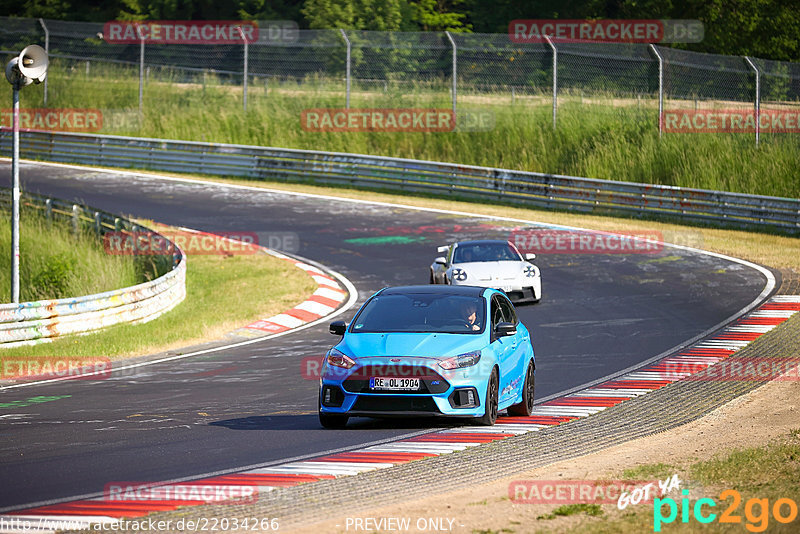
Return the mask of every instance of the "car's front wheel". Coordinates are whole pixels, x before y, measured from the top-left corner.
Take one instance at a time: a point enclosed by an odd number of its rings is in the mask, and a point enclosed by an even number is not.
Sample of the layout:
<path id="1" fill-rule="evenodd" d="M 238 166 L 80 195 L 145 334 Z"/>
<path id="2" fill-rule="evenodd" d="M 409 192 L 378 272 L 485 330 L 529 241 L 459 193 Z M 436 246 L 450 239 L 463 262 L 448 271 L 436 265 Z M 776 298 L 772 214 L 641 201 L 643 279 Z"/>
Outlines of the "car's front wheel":
<path id="1" fill-rule="evenodd" d="M 344 429 L 350 417 L 346 415 L 322 413 L 321 409 L 321 405 L 318 399 L 318 411 L 320 424 L 327 429 Z"/>
<path id="2" fill-rule="evenodd" d="M 533 364 L 531 361 L 528 366 L 523 387 L 523 393 L 522 400 L 520 403 L 513 405 L 508 408 L 509 415 L 526 417 L 530 416 L 533 410 L 534 403 L 535 377 Z"/>
<path id="3" fill-rule="evenodd" d="M 482 417 L 476 418 L 475 422 L 480 425 L 491 426 L 495 424 L 498 412 L 498 401 L 499 381 L 497 371 L 494 368 L 487 384 L 486 400 L 484 410 L 484 414 Z"/>

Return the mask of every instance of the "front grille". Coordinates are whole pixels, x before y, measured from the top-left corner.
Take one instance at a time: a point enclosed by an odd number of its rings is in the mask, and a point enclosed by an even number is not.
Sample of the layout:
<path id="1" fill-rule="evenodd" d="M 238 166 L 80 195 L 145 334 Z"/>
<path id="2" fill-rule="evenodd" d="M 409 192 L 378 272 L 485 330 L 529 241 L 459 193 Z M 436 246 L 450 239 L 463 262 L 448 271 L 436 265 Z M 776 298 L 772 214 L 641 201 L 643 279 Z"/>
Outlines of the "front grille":
<path id="1" fill-rule="evenodd" d="M 440 413 L 434 401 L 429 397 L 387 396 L 359 396 L 350 411 L 356 412 L 419 412 Z"/>
<path id="2" fill-rule="evenodd" d="M 450 388 L 449 382 L 436 372 L 424 366 L 398 366 L 388 365 L 370 365 L 362 367 L 356 370 L 341 384 L 346 391 L 353 393 L 368 393 L 398 395 L 399 391 L 383 390 L 371 390 L 369 387 L 370 377 L 420 378 L 422 389 L 405 391 L 399 394 L 410 395 L 426 395 L 442 393 Z"/>

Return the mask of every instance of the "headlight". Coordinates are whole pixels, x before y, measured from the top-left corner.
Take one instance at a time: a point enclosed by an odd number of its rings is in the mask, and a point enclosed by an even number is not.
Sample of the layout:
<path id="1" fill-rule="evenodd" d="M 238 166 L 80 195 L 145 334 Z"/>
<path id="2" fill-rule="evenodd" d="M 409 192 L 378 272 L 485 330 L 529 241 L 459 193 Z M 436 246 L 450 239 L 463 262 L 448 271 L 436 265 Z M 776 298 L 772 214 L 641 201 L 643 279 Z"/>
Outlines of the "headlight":
<path id="1" fill-rule="evenodd" d="M 473 366 L 479 362 L 481 357 L 481 351 L 477 350 L 446 359 L 439 362 L 439 366 L 446 370 L 450 370 Z"/>
<path id="2" fill-rule="evenodd" d="M 530 265 L 528 265 L 524 267 L 523 272 L 524 276 L 531 278 L 535 277 L 539 275 L 539 270 L 536 266 Z"/>
<path id="3" fill-rule="evenodd" d="M 454 280 L 461 281 L 465 281 L 467 278 L 467 272 L 463 269 L 459 268 L 455 268 L 452 272 L 452 277 Z"/>
<path id="4" fill-rule="evenodd" d="M 341 368 L 348 369 L 352 368 L 356 362 L 352 359 L 341 352 L 334 348 L 328 352 L 326 358 L 328 364 L 332 366 Z"/>

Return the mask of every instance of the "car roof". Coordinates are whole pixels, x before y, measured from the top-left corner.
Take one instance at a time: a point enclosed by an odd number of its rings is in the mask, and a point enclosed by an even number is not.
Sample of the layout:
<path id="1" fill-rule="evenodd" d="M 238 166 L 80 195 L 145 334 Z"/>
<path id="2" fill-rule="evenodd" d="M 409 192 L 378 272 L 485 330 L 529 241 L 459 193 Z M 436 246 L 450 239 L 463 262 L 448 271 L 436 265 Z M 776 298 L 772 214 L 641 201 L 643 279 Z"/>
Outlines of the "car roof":
<path id="1" fill-rule="evenodd" d="M 474 240 L 462 241 L 455 243 L 455 246 L 472 245 L 481 245 L 498 244 L 502 244 L 506 245 L 510 243 L 506 240 L 499 239 L 495 240 L 487 239 L 481 240 Z"/>
<path id="2" fill-rule="evenodd" d="M 412 286 L 406 286 L 386 287 L 378 293 L 384 295 L 402 295 L 419 294 L 465 296 L 481 297 L 487 289 L 486 287 L 470 286 L 434 285 L 416 285 Z"/>

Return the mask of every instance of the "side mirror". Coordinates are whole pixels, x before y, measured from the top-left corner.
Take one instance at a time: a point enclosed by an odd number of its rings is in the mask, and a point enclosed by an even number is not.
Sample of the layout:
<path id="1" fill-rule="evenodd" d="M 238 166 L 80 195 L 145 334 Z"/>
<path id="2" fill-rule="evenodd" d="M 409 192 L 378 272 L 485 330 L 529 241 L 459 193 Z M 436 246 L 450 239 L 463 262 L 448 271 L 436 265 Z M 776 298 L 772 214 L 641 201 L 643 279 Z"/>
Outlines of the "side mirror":
<path id="1" fill-rule="evenodd" d="M 536 254 L 534 253 L 526 253 L 524 256 L 525 260 L 529 260 L 527 261 L 533 260 L 536 258 Z"/>
<path id="2" fill-rule="evenodd" d="M 446 258 L 444 257 L 437 257 L 436 259 L 435 257 L 434 263 L 437 264 L 444 266 L 446 266 Z"/>
<path id="3" fill-rule="evenodd" d="M 495 335 L 497 338 L 511 336 L 516 335 L 517 331 L 516 325 L 508 322 L 502 322 L 497 324 L 495 328 Z"/>
<path id="4" fill-rule="evenodd" d="M 437 248 L 437 252 L 442 253 L 447 253 L 449 250 L 449 246 L 445 245 L 444 246 L 440 246 Z"/>
<path id="5" fill-rule="evenodd" d="M 345 334 L 347 326 L 345 322 L 340 320 L 330 322 L 329 328 L 329 332 L 332 334 L 341 336 Z"/>

